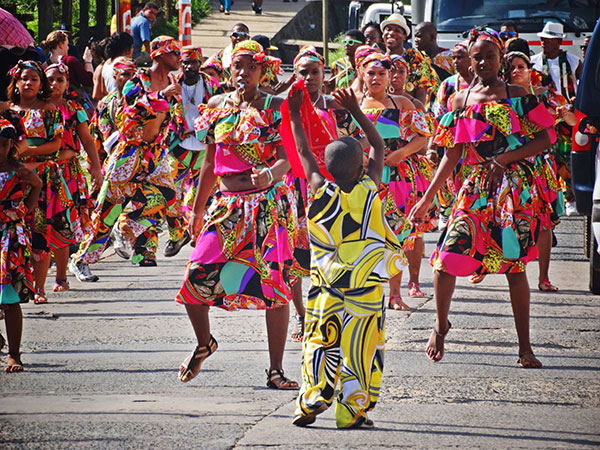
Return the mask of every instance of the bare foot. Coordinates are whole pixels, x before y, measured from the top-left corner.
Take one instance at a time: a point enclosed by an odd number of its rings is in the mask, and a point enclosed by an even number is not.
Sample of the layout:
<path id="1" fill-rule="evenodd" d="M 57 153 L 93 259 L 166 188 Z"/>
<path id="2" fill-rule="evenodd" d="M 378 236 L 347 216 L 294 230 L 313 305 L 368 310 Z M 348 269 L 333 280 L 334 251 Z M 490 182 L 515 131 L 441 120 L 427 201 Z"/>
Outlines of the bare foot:
<path id="1" fill-rule="evenodd" d="M 527 351 L 520 354 L 517 363 L 521 365 L 524 368 L 541 368 L 542 364 L 534 355 L 532 351 Z"/>
<path id="2" fill-rule="evenodd" d="M 391 296 L 388 305 L 390 309 L 406 311 L 410 310 L 410 308 L 407 304 L 403 302 L 402 298 L 399 294 L 395 296 Z"/>
<path id="3" fill-rule="evenodd" d="M 22 363 L 20 359 L 20 355 L 14 355 L 8 354 L 7 359 L 7 364 L 5 368 L 5 372 L 10 373 L 22 372 L 24 369 Z"/>
<path id="4" fill-rule="evenodd" d="M 446 330 L 442 333 L 438 332 L 435 328 L 432 332 L 431 336 L 427 344 L 426 349 L 427 356 L 434 362 L 440 361 L 443 357 L 444 353 L 444 344 L 445 338 L 447 334 L 451 327 L 451 324 L 448 320 L 448 324 Z"/>

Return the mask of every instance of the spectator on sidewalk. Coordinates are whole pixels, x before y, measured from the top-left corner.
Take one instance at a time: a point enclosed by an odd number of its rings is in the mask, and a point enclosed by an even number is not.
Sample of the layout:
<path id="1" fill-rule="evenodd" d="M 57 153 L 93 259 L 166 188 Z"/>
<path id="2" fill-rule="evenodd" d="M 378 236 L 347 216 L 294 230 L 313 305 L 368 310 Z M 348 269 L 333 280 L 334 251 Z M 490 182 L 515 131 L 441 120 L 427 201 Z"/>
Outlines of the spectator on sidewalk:
<path id="1" fill-rule="evenodd" d="M 150 62 L 150 26 L 156 19 L 156 17 L 160 9 L 158 5 L 149 1 L 136 17 L 131 22 L 131 32 L 133 39 L 133 58 L 139 66 Z"/>
<path id="2" fill-rule="evenodd" d="M 235 46 L 239 43 L 250 38 L 250 34 L 248 26 L 243 23 L 238 23 L 233 26 L 231 31 L 229 35 L 231 42 L 226 48 L 219 52 L 221 59 L 222 66 L 225 71 L 229 71 L 229 67 L 231 66 L 232 56 L 232 51 Z"/>

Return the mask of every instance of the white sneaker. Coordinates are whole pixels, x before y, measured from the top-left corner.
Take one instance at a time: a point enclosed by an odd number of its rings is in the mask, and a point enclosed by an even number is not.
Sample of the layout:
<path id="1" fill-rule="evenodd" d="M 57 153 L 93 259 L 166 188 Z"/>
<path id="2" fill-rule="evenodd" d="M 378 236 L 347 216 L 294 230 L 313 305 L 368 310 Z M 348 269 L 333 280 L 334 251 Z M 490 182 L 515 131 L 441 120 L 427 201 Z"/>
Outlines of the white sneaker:
<path id="1" fill-rule="evenodd" d="M 128 249 L 128 243 L 117 224 L 113 228 L 111 236 L 113 243 L 114 249 L 116 254 L 123 259 L 128 260 L 131 256 L 131 255 Z"/>
<path id="2" fill-rule="evenodd" d="M 579 214 L 577 210 L 575 202 L 566 202 L 565 207 L 565 214 L 568 216 L 578 216 Z"/>
<path id="3" fill-rule="evenodd" d="M 94 282 L 99 280 L 98 276 L 92 274 L 89 268 L 88 264 L 82 261 L 76 263 L 71 257 L 68 268 L 70 272 L 81 282 Z"/>

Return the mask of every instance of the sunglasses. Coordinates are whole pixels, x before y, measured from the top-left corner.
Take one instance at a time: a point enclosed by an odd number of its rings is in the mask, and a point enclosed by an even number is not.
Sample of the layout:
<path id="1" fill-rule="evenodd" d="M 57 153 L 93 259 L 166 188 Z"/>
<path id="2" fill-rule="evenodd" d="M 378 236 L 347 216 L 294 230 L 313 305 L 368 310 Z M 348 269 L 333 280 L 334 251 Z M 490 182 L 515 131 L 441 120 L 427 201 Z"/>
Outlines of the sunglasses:
<path id="1" fill-rule="evenodd" d="M 506 40 L 513 37 L 516 37 L 517 33 L 516 32 L 508 31 L 502 31 L 504 32 L 500 32 L 499 35 L 502 40 Z"/>
<path id="2" fill-rule="evenodd" d="M 245 32 L 232 32 L 230 35 L 231 37 L 236 38 L 245 38 L 249 37 L 249 34 Z"/>
<path id="3" fill-rule="evenodd" d="M 343 39 L 342 42 L 343 45 L 347 45 L 350 46 L 358 44 L 363 44 L 363 42 L 358 40 L 352 39 Z"/>

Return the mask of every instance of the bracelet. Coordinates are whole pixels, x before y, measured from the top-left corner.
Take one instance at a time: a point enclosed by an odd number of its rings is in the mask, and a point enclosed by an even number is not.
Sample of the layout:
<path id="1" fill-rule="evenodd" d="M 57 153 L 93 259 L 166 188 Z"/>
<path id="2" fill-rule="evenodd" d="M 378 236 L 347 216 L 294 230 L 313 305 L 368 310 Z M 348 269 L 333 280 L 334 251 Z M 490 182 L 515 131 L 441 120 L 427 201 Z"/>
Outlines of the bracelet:
<path id="1" fill-rule="evenodd" d="M 501 164 L 497 161 L 496 157 L 493 157 L 492 159 L 492 163 L 503 170 L 506 170 L 506 166 L 505 166 Z"/>
<path id="2" fill-rule="evenodd" d="M 271 167 L 266 167 L 265 170 L 266 170 L 269 177 L 269 184 L 272 184 L 274 181 L 274 177 L 270 168 Z"/>

